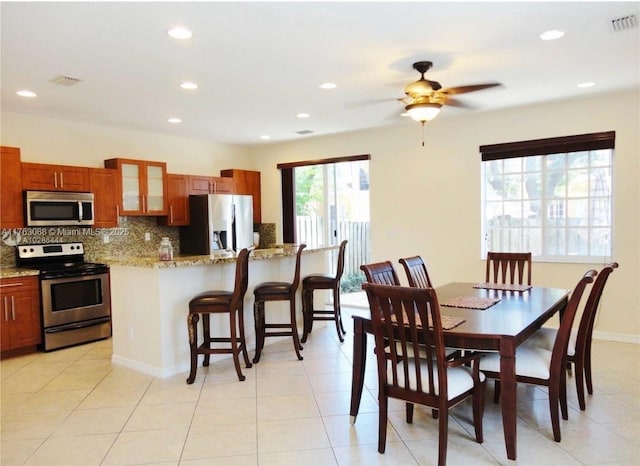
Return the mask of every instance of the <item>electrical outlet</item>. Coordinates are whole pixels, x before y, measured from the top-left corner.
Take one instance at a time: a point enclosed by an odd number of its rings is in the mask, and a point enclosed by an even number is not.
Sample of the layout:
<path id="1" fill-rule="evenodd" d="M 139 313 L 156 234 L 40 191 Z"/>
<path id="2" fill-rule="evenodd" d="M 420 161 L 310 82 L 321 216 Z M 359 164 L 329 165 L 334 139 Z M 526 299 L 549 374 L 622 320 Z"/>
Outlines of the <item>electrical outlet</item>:
<path id="1" fill-rule="evenodd" d="M 106 235 L 103 235 L 102 239 L 104 244 L 108 244 L 110 241 L 110 236 L 108 234 L 104 234 Z"/>
<path id="2" fill-rule="evenodd" d="M 150 241 L 151 240 L 151 236 L 149 232 L 145 232 L 144 236 L 144 240 L 146 241 Z"/>

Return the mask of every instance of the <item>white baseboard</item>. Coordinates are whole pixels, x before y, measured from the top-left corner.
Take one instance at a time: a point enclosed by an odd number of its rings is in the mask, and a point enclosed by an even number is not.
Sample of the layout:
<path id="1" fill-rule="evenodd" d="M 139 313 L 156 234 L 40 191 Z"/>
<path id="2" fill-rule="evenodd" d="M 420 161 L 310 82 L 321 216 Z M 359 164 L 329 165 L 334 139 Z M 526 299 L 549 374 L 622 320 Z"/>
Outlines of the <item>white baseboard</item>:
<path id="1" fill-rule="evenodd" d="M 187 362 L 179 367 L 165 368 L 161 368 L 141 363 L 137 361 L 113 354 L 111 359 L 112 363 L 135 370 L 154 377 L 161 378 L 167 378 L 182 372 L 188 372 L 190 368 L 190 363 Z"/>
<path id="2" fill-rule="evenodd" d="M 636 344 L 640 344 L 640 336 L 636 335 L 629 334 L 609 333 L 611 332 L 593 331 L 593 338 L 598 340 L 602 340 L 619 342 Z"/>

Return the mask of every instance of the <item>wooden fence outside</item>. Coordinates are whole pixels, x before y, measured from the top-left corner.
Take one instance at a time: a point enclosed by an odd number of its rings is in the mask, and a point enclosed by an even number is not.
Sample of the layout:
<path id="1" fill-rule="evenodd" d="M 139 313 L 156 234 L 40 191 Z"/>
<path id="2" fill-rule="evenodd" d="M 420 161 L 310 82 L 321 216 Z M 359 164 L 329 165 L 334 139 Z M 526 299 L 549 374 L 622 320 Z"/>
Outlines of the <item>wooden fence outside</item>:
<path id="1" fill-rule="evenodd" d="M 364 278 L 364 276 L 360 270 L 360 265 L 365 264 L 370 262 L 370 222 L 338 222 L 337 229 L 337 244 L 346 239 L 348 242 L 345 254 L 345 268 L 343 276 L 343 288 L 348 287 L 350 282 L 357 282 L 353 285 L 358 287 Z M 297 235 L 298 241 L 311 245 L 324 244 L 323 235 L 324 227 L 323 218 L 319 217 L 301 216 L 297 216 Z"/>

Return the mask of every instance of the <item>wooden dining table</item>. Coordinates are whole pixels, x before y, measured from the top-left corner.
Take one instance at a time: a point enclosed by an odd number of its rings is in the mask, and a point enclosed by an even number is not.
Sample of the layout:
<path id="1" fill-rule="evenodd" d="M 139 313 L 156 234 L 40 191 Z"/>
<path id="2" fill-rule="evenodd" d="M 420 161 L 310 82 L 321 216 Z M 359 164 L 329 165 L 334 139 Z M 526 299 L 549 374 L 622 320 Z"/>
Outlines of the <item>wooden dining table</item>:
<path id="1" fill-rule="evenodd" d="M 436 288 L 442 316 L 461 317 L 465 321 L 453 328 L 444 330 L 445 346 L 468 350 L 487 351 L 500 352 L 501 406 L 506 450 L 508 459 L 515 460 L 517 449 L 516 420 L 516 348 L 521 344 L 555 314 L 563 311 L 568 301 L 569 290 L 556 288 L 532 287 L 525 291 L 520 291 L 477 288 L 475 283 L 452 283 Z M 354 313 L 353 365 L 351 403 L 351 422 L 355 423 L 359 408 L 364 382 L 367 347 L 367 333 L 373 333 L 370 312 L 363 309 L 362 313 Z M 476 301 L 487 301 L 487 297 L 499 300 L 485 309 L 443 306 L 448 303 L 470 305 L 463 302 L 469 297 L 482 299 Z"/>

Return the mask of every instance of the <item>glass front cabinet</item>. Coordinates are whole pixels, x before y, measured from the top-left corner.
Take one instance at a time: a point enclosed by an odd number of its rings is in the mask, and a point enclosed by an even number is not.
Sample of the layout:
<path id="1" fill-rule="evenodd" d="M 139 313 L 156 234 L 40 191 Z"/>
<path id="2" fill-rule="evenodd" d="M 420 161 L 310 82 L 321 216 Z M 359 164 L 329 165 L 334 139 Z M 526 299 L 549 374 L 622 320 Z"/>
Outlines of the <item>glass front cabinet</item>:
<path id="1" fill-rule="evenodd" d="M 105 160 L 105 167 L 117 169 L 119 173 L 120 197 L 119 204 L 120 215 L 147 215 L 152 216 L 167 215 L 166 176 L 166 163 L 150 161 L 117 158 Z"/>

